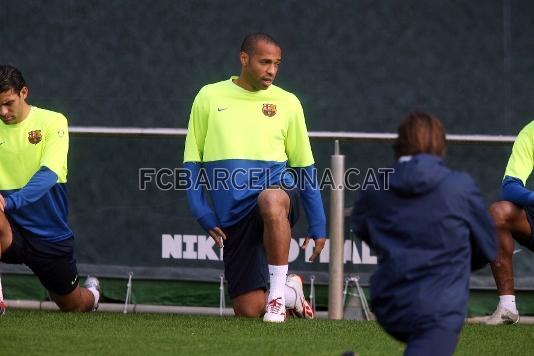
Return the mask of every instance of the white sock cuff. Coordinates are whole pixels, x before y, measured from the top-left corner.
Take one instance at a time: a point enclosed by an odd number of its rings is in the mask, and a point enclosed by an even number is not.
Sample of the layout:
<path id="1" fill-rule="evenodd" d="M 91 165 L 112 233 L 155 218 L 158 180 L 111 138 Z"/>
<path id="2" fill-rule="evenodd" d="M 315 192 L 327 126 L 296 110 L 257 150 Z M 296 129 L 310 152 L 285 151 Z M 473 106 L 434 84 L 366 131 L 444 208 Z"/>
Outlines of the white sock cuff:
<path id="1" fill-rule="evenodd" d="M 515 295 L 500 295 L 499 297 L 500 303 L 515 303 Z"/>
<path id="2" fill-rule="evenodd" d="M 268 267 L 270 276 L 271 275 L 276 276 L 284 275 L 284 277 L 287 277 L 288 267 L 288 265 L 270 265 L 269 263 Z"/>

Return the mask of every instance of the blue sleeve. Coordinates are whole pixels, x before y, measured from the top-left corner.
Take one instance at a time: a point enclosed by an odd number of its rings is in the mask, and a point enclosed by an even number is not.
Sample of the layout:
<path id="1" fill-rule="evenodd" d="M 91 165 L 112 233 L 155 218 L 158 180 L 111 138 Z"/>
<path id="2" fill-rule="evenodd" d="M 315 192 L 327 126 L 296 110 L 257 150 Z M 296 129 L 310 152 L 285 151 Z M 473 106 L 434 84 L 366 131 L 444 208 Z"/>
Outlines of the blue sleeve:
<path id="1" fill-rule="evenodd" d="M 6 200 L 5 210 L 10 211 L 19 209 L 40 199 L 44 195 L 57 183 L 58 177 L 55 172 L 44 166 L 35 173 L 24 187 L 7 197 Z"/>
<path id="2" fill-rule="evenodd" d="M 317 171 L 314 165 L 300 168 L 293 168 L 297 170 L 297 176 L 299 179 L 298 186 L 300 190 L 300 195 L 307 218 L 309 227 L 308 228 L 308 236 L 314 239 L 319 238 L 324 238 L 327 236 L 326 231 L 326 219 L 321 196 L 317 180 Z"/>
<path id="3" fill-rule="evenodd" d="M 505 176 L 505 177 L 501 185 L 501 199 L 512 202 L 523 207 L 528 206 L 534 206 L 534 192 L 531 191 L 525 188 L 523 182 L 518 178 L 509 176 Z"/>
<path id="4" fill-rule="evenodd" d="M 190 209 L 192 213 L 204 230 L 208 231 L 213 228 L 219 226 L 218 220 L 215 214 L 209 205 L 208 201 L 206 198 L 205 192 L 202 185 L 198 184 L 200 180 L 201 170 L 202 165 L 198 162 L 188 162 L 183 165 L 190 172 L 188 185 L 187 188 L 187 197 Z"/>

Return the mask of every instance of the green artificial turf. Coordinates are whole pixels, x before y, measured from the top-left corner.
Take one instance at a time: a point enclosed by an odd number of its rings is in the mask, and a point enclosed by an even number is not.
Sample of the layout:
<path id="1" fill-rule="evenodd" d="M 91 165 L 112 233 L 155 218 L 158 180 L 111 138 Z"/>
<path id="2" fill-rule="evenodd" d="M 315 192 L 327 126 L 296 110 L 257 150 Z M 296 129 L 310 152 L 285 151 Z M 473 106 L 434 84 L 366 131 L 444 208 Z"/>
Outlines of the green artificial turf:
<path id="1" fill-rule="evenodd" d="M 104 313 L 69 314 L 57 312 L 33 311 L 9 309 L 7 314 L 0 319 L 0 355 L 150 355 L 341 355 L 344 351 L 352 350 L 362 355 L 402 355 L 404 345 L 395 341 L 382 331 L 376 323 L 369 322 L 316 320 L 310 321 L 291 319 L 283 324 L 265 324 L 258 320 L 229 317 L 192 316 L 161 314 L 132 314 Z M 534 350 L 534 326 L 524 325 L 493 327 L 478 325 L 468 325 L 464 328 L 456 355 L 527 355 Z"/>

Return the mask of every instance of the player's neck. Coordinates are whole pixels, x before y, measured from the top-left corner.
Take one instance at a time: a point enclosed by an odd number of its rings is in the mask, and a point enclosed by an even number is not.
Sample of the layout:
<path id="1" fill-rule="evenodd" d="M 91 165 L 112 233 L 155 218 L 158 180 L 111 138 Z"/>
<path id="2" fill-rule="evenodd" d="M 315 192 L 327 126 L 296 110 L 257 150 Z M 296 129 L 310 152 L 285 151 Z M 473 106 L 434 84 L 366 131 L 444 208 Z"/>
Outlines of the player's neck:
<path id="1" fill-rule="evenodd" d="M 22 112 L 21 119 L 16 123 L 20 123 L 27 119 L 27 117 L 28 117 L 32 107 L 28 104 L 25 101 L 22 108 Z"/>
<path id="2" fill-rule="evenodd" d="M 242 75 L 235 79 L 233 79 L 233 83 L 242 88 L 248 91 L 255 92 L 259 90 L 260 89 L 255 88 L 243 78 L 243 76 Z"/>

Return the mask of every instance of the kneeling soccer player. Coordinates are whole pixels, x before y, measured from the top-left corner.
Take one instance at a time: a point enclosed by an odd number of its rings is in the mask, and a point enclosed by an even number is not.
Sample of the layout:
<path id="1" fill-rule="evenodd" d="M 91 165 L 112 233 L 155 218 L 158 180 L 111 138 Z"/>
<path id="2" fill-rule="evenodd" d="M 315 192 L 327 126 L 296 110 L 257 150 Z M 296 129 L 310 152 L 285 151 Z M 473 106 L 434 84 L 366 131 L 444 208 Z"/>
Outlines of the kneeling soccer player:
<path id="1" fill-rule="evenodd" d="M 272 84 L 281 61 L 281 48 L 273 38 L 263 33 L 246 36 L 240 50 L 241 75 L 224 81 L 204 86 L 196 96 L 191 112 L 184 155 L 184 166 L 190 170 L 192 182 L 197 182 L 202 168 L 206 171 L 212 185 L 209 191 L 214 210 L 209 205 L 203 190 L 194 183 L 188 189 L 189 204 L 196 219 L 221 248 L 224 240 L 224 257 L 225 273 L 236 316 L 257 317 L 263 315 L 264 322 L 285 322 L 286 308 L 293 309 L 300 317 L 313 318 L 313 312 L 303 295 L 301 278 L 295 275 L 287 276 L 291 229 L 298 216 L 298 202 L 301 198 L 310 224 L 305 246 L 312 237 L 316 242 L 310 261 L 318 257 L 325 243 L 326 221 L 319 189 L 311 180 L 293 189 L 281 189 L 291 186 L 292 177 L 283 174 L 289 166 L 314 178 L 314 163 L 302 108 L 296 96 Z M 227 187 L 218 187 L 213 178 L 225 173 L 234 178 Z M 266 293 L 268 284 L 271 289 Z"/>
<path id="2" fill-rule="evenodd" d="M 91 311 L 97 307 L 100 294 L 99 281 L 93 277 L 87 277 L 84 288 L 79 287 L 77 270 L 74 255 L 74 239 L 73 234 L 67 223 L 68 206 L 66 185 L 67 179 L 67 158 L 69 143 L 69 136 L 66 118 L 61 114 L 29 105 L 26 101 L 29 91 L 21 72 L 10 65 L 0 65 L 0 180 L 0 261 L 10 264 L 25 264 L 31 269 L 48 291 L 51 298 L 62 311 Z"/>

